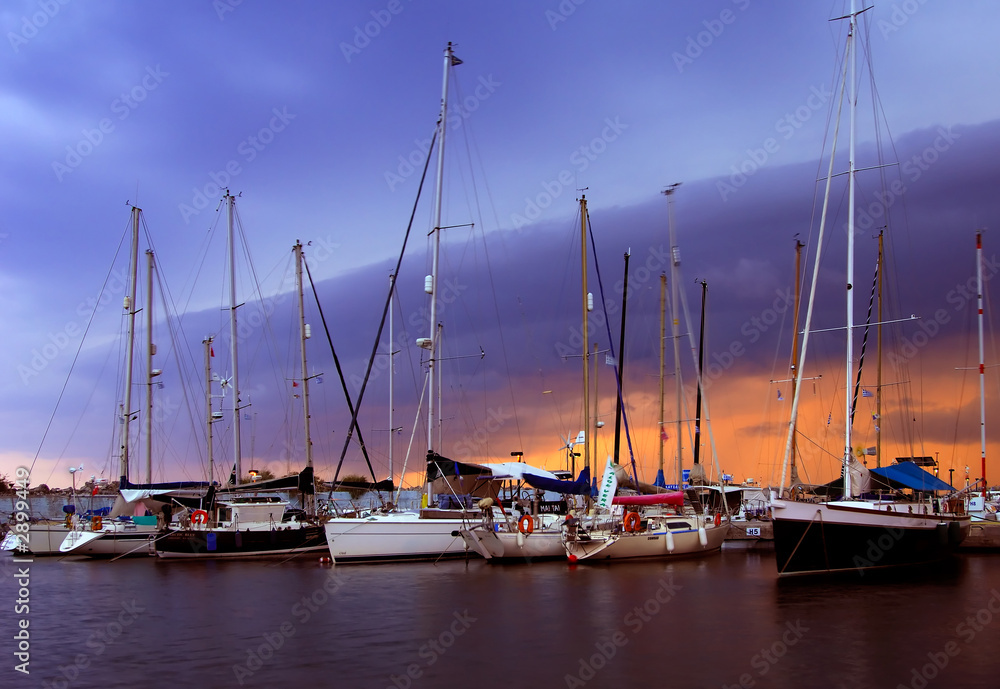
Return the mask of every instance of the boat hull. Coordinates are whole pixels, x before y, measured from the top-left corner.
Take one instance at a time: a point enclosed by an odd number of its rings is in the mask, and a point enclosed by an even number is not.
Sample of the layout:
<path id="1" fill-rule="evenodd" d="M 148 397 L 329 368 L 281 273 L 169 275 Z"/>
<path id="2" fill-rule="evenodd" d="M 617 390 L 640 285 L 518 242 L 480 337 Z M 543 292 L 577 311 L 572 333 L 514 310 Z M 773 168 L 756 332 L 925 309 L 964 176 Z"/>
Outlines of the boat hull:
<path id="1" fill-rule="evenodd" d="M 12 551 L 16 553 L 31 554 L 37 556 L 52 556 L 61 555 L 60 547 L 66 537 L 71 531 L 62 521 L 55 522 L 39 522 L 31 523 L 28 528 L 28 535 L 27 552 L 19 550 L 21 538 L 15 531 L 10 531 L 5 538 L 3 549 Z"/>
<path id="2" fill-rule="evenodd" d="M 300 525 L 288 528 L 248 530 L 216 529 L 181 529 L 156 537 L 155 550 L 158 557 L 165 559 L 224 559 L 286 557 L 319 553 L 326 554 L 327 547 L 322 525 Z"/>
<path id="3" fill-rule="evenodd" d="M 970 522 L 967 516 L 932 514 L 913 514 L 897 506 L 885 505 L 883 510 L 874 509 L 867 503 L 838 502 L 834 503 L 800 503 L 788 501 L 774 501 L 772 506 L 775 552 L 778 572 L 781 576 L 805 574 L 854 571 L 862 574 L 866 571 L 890 567 L 911 566 L 937 562 L 951 555 L 969 533 Z"/>
<path id="4" fill-rule="evenodd" d="M 74 530 L 67 535 L 60 546 L 61 553 L 68 555 L 83 555 L 96 558 L 115 557 L 151 556 L 155 555 L 154 539 L 157 533 L 156 527 L 142 527 L 133 525 L 130 529 L 116 527 L 97 531 L 81 530 Z"/>
<path id="5" fill-rule="evenodd" d="M 460 530 L 460 534 L 468 546 L 490 562 L 511 562 L 515 561 L 526 562 L 550 559 L 558 559 L 566 556 L 561 531 L 555 530 L 538 531 L 528 534 L 521 534 L 520 539 L 517 532 L 501 531 L 494 531 L 479 526 Z"/>
<path id="6" fill-rule="evenodd" d="M 464 557 L 478 552 L 469 549 L 459 532 L 470 524 L 467 520 L 453 519 L 421 518 L 415 513 L 392 513 L 361 518 L 334 518 L 325 523 L 325 534 L 331 557 L 338 563 L 356 563 L 430 560 Z"/>
<path id="7" fill-rule="evenodd" d="M 698 528 L 669 529 L 670 539 L 667 535 L 668 529 L 662 527 L 638 532 L 600 533 L 591 533 L 589 540 L 582 538 L 565 543 L 565 552 L 570 561 L 601 561 L 623 559 L 657 559 L 686 557 L 706 555 L 719 551 L 728 533 L 729 523 L 723 520 L 719 525 L 709 522 L 704 525 L 704 543 Z"/>

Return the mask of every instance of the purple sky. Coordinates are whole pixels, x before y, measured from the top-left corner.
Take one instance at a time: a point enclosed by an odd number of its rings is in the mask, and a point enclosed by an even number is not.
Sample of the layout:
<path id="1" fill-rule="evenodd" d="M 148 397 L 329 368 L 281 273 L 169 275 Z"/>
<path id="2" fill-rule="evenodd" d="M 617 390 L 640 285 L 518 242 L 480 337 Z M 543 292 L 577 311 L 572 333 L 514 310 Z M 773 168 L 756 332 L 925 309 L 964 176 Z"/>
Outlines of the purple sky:
<path id="1" fill-rule="evenodd" d="M 5 36 L 0 87 L 4 214 L 0 227 L 0 312 L 6 341 L 0 352 L 0 474 L 37 459 L 32 482 L 68 485 L 67 467 L 83 461 L 86 473 L 117 477 L 113 433 L 120 388 L 119 319 L 129 202 L 140 206 L 181 326 L 172 345 L 165 327 L 157 326 L 163 376 L 154 478 L 197 478 L 205 458 L 198 437 L 202 414 L 201 339 L 213 332 L 220 375 L 228 365 L 220 185 L 240 194 L 239 213 L 272 327 L 252 329 L 247 339 L 244 388 L 253 390 L 255 420 L 244 439 L 244 453 L 294 469 L 302 441 L 289 379 L 295 375 L 289 248 L 302 239 L 347 376 L 359 376 L 372 343 L 391 266 L 399 250 L 439 106 L 442 49 L 449 40 L 464 63 L 455 70 L 444 224 L 476 223 L 476 231 L 451 229 L 442 272 L 457 296 L 444 312 L 452 357 L 488 351 L 486 360 L 456 359 L 452 455 L 471 449 L 502 460 L 519 446 L 538 463 L 558 463 L 559 435 L 576 431 L 577 360 L 559 358 L 578 321 L 577 189 L 586 187 L 607 297 L 618 301 L 622 253 L 631 247 L 636 300 L 630 307 L 627 384 L 654 394 L 659 277 L 666 240 L 665 185 L 680 181 L 675 214 L 690 301 L 696 304 L 695 278 L 707 279 L 711 297 L 710 360 L 737 342 L 745 351 L 727 372 L 760 381 L 759 400 L 774 393 L 766 381 L 783 377 L 791 324 L 753 325 L 792 284 L 792 236 L 808 234 L 838 55 L 842 52 L 845 4 L 727 0 L 671 2 L 385 2 L 201 3 L 28 0 L 6 3 L 0 14 Z M 900 164 L 890 172 L 903 186 L 892 197 L 895 305 L 901 314 L 955 313 L 942 329 L 962 342 L 969 323 L 953 290 L 973 274 L 973 231 L 996 226 L 1000 97 L 991 76 L 1000 73 L 994 42 L 1000 9 L 994 2 L 913 1 L 879 5 L 866 14 L 881 108 Z M 322 474 L 329 474 L 346 432 L 342 398 L 318 318 L 313 312 L 310 357 L 325 382 L 315 401 Z M 400 309 L 408 343 L 418 336 L 431 198 L 429 185 L 400 278 Z M 399 354 L 399 445 L 406 446 L 419 387 L 416 352 Z M 817 328 L 839 325 L 843 247 L 832 243 Z M 922 376 L 956 376 L 956 397 L 945 408 L 968 405 L 973 398 L 951 361 L 941 361 L 942 337 L 917 358 Z M 373 381 L 363 431 L 384 456 L 386 375 Z M 871 277 L 875 220 L 858 235 L 859 309 L 863 317 Z M 42 439 L 107 276 L 110 295 L 94 321 L 48 437 Z M 859 165 L 875 164 L 869 114 L 859 133 Z M 942 444 L 955 435 L 944 413 L 925 434 Z M 880 209 L 874 186 L 865 181 L 860 207 Z M 736 463 L 752 474 L 760 460 L 749 452 Z M 977 424 L 961 427 L 962 441 L 978 443 Z M 246 271 L 239 278 L 247 302 L 256 288 Z M 844 225 L 842 189 L 834 202 L 838 229 Z M 836 357 L 839 344 L 816 344 L 822 356 Z M 635 423 L 656 423 L 643 406 Z M 743 427 L 716 430 L 736 438 Z M 228 458 L 225 438 L 215 450 Z"/>

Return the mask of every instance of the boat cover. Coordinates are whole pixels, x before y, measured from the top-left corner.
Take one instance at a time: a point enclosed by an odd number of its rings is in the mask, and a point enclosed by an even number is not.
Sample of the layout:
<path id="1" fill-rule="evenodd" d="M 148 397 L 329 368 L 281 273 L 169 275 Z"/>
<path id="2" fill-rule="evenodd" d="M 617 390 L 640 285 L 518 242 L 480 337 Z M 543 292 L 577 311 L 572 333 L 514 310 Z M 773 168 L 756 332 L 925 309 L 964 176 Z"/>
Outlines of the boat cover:
<path id="1" fill-rule="evenodd" d="M 615 496 L 611 502 L 615 505 L 659 505 L 664 504 L 678 506 L 683 506 L 684 494 L 682 491 L 676 491 L 656 494 L 622 495 Z"/>
<path id="2" fill-rule="evenodd" d="M 874 481 L 885 479 L 911 489 L 919 491 L 953 491 L 953 487 L 911 462 L 902 462 L 885 467 L 870 469 Z"/>
<path id="3" fill-rule="evenodd" d="M 584 495 L 594 495 L 595 493 L 591 484 L 589 467 L 585 467 L 580 473 L 579 477 L 574 481 L 552 479 L 545 477 L 525 473 L 524 478 L 526 482 L 534 488 L 563 494 Z"/>

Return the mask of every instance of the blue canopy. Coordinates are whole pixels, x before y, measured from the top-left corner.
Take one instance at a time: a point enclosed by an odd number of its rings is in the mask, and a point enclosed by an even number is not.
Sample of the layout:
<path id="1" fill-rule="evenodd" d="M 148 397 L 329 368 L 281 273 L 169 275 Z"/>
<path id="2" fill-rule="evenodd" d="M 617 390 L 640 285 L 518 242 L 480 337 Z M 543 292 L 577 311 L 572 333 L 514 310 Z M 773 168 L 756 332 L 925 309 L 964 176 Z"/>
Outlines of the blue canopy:
<path id="1" fill-rule="evenodd" d="M 952 491 L 953 489 L 950 485 L 911 462 L 902 462 L 888 466 L 871 469 L 872 474 L 896 483 L 900 484 L 904 487 L 919 491 Z"/>
<path id="2" fill-rule="evenodd" d="M 563 494 L 592 495 L 592 488 L 590 482 L 590 476 L 589 467 L 585 467 L 581 472 L 579 478 L 574 481 L 567 481 L 548 478 L 527 473 L 524 474 L 524 480 L 533 487 L 542 490 L 550 491 Z"/>

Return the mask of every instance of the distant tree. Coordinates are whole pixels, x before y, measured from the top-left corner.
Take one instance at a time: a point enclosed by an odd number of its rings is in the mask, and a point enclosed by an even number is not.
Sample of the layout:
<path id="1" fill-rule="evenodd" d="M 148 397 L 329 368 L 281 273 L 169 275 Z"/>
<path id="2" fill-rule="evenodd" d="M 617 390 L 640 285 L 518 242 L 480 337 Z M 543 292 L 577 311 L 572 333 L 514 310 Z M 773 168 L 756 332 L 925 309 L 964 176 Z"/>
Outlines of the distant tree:
<path id="1" fill-rule="evenodd" d="M 351 499 L 356 500 L 363 496 L 369 490 L 361 488 L 345 488 L 346 491 L 349 495 Z M 368 480 L 364 475 L 349 474 L 342 477 L 341 481 L 352 482 L 364 482 Z"/>
<path id="2" fill-rule="evenodd" d="M 9 478 L 6 474 L 0 474 L 0 493 L 7 493 L 13 491 L 13 486 Z"/>

